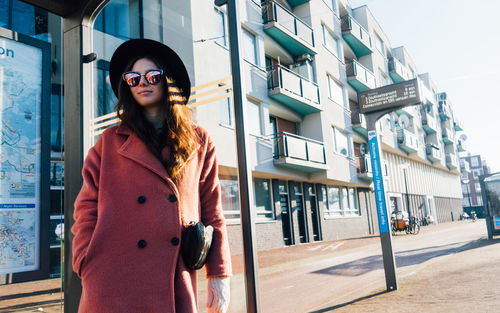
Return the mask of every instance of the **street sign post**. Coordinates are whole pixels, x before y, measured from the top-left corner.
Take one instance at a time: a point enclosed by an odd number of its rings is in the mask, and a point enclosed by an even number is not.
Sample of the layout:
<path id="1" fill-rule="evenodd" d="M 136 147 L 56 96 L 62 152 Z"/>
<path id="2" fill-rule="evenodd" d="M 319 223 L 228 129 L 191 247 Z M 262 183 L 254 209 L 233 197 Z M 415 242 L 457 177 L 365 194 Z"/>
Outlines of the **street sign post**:
<path id="1" fill-rule="evenodd" d="M 358 94 L 358 101 L 360 108 L 360 113 L 365 114 L 367 125 L 369 144 L 373 175 L 373 179 L 379 224 L 379 228 L 383 259 L 387 291 L 392 291 L 397 289 L 397 281 L 395 267 L 395 261 L 392 246 L 392 240 L 385 196 L 382 167 L 383 154 L 376 130 L 376 122 L 384 115 L 407 106 L 415 105 L 421 103 L 421 97 L 418 78 L 411 80 L 378 88 L 366 91 Z"/>

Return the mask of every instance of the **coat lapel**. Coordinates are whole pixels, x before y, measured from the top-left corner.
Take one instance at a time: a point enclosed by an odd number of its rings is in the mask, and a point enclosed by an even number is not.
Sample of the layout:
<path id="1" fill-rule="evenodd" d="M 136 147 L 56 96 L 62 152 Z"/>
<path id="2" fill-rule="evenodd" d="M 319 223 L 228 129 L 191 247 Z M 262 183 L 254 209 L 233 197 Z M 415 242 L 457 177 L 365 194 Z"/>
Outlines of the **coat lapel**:
<path id="1" fill-rule="evenodd" d="M 147 169 L 151 171 L 165 180 L 170 184 L 174 184 L 173 183 L 166 170 L 162 164 L 149 150 L 142 140 L 134 133 L 121 126 L 117 129 L 117 133 L 121 134 L 128 135 L 127 139 L 118 150 L 119 154 L 131 160 L 136 162 Z"/>

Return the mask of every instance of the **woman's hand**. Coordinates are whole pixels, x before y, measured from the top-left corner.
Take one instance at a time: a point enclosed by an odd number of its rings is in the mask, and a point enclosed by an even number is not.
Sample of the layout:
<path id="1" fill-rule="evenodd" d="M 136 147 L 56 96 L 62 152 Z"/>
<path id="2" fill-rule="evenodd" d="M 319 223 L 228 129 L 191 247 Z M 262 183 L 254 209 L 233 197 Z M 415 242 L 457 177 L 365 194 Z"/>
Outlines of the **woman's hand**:
<path id="1" fill-rule="evenodd" d="M 207 303 L 208 313 L 226 313 L 228 309 L 229 305 L 230 297 L 230 277 L 214 277 L 212 278 L 208 278 L 207 289 Z"/>

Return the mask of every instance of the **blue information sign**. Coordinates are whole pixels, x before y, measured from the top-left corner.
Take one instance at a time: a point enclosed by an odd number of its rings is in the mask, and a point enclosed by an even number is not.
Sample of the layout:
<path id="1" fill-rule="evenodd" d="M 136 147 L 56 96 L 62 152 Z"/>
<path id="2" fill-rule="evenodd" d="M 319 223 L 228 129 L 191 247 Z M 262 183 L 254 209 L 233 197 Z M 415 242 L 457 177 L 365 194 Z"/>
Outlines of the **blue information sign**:
<path id="1" fill-rule="evenodd" d="M 373 179 L 375 191 L 375 195 L 378 215 L 379 223 L 379 227 L 380 233 L 389 233 L 389 225 L 386 207 L 385 198 L 385 193 L 383 183 L 383 178 L 380 159 L 378 143 L 377 138 L 376 131 L 368 131 L 368 136 L 371 156 L 371 160 L 373 175 Z"/>

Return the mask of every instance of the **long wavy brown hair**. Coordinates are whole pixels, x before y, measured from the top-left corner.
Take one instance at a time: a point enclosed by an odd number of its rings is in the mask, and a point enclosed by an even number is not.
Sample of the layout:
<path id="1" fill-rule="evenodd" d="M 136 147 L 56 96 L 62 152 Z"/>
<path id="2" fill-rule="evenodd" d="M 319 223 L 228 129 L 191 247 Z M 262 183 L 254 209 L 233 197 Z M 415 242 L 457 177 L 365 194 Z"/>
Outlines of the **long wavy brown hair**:
<path id="1" fill-rule="evenodd" d="M 118 100 L 115 106 L 116 111 L 122 125 L 128 128 L 138 136 L 146 145 L 149 149 L 163 164 L 172 179 L 178 178 L 179 171 L 185 163 L 193 151 L 197 148 L 199 141 L 198 136 L 194 129 L 194 123 L 192 119 L 192 110 L 186 105 L 187 100 L 174 80 L 168 73 L 168 69 L 160 66 L 161 62 L 150 56 L 142 56 L 131 60 L 124 71 L 130 71 L 137 60 L 142 59 L 148 59 L 160 68 L 163 68 L 166 79 L 161 81 L 161 85 L 164 91 L 163 98 L 164 131 L 159 134 L 153 125 L 145 118 L 144 109 L 136 102 L 131 93 L 130 88 L 122 79 L 118 89 Z M 165 145 L 169 147 L 171 153 L 169 160 L 163 160 L 161 152 Z"/>

